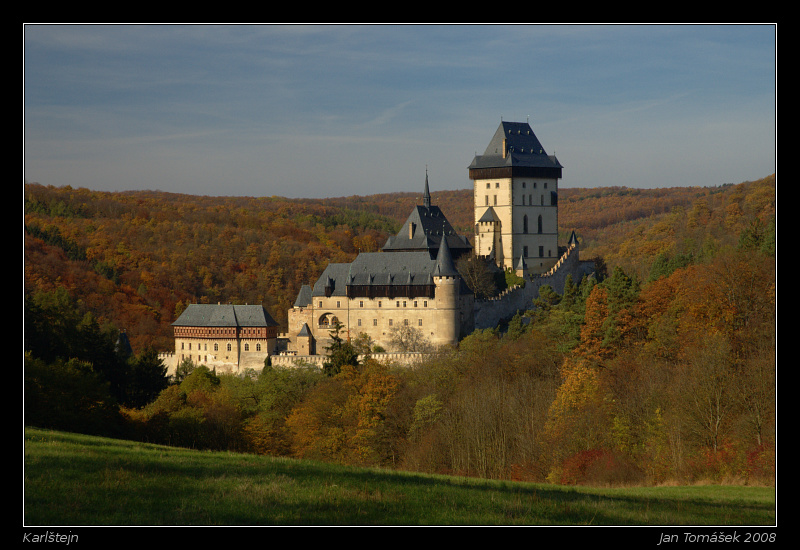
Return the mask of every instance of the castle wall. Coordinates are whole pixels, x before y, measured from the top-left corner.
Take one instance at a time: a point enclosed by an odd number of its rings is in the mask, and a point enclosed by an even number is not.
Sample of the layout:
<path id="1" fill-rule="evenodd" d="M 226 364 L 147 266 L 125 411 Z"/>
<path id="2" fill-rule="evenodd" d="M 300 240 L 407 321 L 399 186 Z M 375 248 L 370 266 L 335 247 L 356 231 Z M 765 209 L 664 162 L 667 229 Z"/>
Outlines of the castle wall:
<path id="1" fill-rule="evenodd" d="M 328 356 L 322 355 L 294 355 L 289 354 L 273 356 L 271 362 L 272 366 L 287 368 L 295 368 L 306 365 L 311 365 L 321 368 Z M 410 366 L 426 359 L 430 355 L 426 353 L 415 352 L 395 353 L 388 352 L 382 353 L 370 354 L 370 357 L 377 362 L 385 364 L 396 364 Z M 365 359 L 366 355 L 358 355 L 359 363 Z"/>
<path id="2" fill-rule="evenodd" d="M 539 295 L 539 289 L 545 285 L 549 285 L 556 293 L 563 294 L 565 283 L 568 275 L 572 275 L 574 284 L 578 284 L 584 276 L 590 274 L 593 269 L 593 261 L 580 261 L 577 247 L 571 246 L 559 259 L 557 263 L 547 272 L 541 275 L 534 275 L 527 279 L 524 285 L 517 286 L 507 289 L 496 297 L 484 300 L 476 300 L 474 307 L 474 329 L 494 328 L 502 321 L 511 319 L 519 311 L 526 311 L 533 308 L 533 302 Z"/>
<path id="3" fill-rule="evenodd" d="M 317 354 L 325 354 L 325 348 L 331 344 L 330 334 L 335 320 L 342 324 L 340 335 L 343 339 L 353 339 L 363 333 L 369 336 L 373 342 L 388 350 L 392 350 L 392 330 L 401 326 L 410 326 L 420 331 L 423 337 L 435 346 L 455 344 L 462 333 L 470 331 L 472 324 L 472 296 L 459 298 L 457 280 L 448 284 L 437 284 L 435 297 L 401 298 L 379 298 L 335 296 L 329 297 L 315 296 L 310 306 L 302 308 L 292 308 L 288 313 L 288 349 L 299 354 L 302 350 L 297 336 L 305 322 L 314 336 L 314 346 Z"/>
<path id="4" fill-rule="evenodd" d="M 247 369 L 259 370 L 263 368 L 265 359 L 275 352 L 277 338 L 258 339 L 175 338 L 175 351 L 171 353 L 160 353 L 159 357 L 167 368 L 167 375 L 171 376 L 175 374 L 178 365 L 186 359 L 190 360 L 196 365 L 204 365 L 218 373 L 237 373 Z"/>

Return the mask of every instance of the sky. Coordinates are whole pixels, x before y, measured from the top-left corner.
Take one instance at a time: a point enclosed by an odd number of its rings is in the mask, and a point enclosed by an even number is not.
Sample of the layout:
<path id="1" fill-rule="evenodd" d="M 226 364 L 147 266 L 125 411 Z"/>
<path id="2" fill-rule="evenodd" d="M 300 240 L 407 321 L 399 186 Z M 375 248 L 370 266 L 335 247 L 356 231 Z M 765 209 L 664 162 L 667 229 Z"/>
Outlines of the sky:
<path id="1" fill-rule="evenodd" d="M 564 167 L 560 187 L 622 186 L 642 188 L 721 185 L 758 179 L 776 172 L 777 28 L 772 24 L 734 25 L 535 25 L 531 24 L 267 25 L 71 25 L 25 24 L 24 32 L 24 180 L 45 185 L 81 187 L 102 191 L 149 190 L 215 196 L 341 197 L 422 190 L 427 170 L 431 191 L 472 188 L 467 169 L 475 154 L 482 154 L 501 121 L 529 122 L 547 153 L 555 155 Z"/>

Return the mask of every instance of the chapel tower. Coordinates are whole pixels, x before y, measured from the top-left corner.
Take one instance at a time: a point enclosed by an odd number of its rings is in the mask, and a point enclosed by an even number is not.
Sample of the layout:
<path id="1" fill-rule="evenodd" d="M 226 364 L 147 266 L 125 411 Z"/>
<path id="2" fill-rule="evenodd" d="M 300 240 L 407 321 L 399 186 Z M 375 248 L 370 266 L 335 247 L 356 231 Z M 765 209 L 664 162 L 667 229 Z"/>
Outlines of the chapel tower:
<path id="1" fill-rule="evenodd" d="M 558 181 L 561 177 L 562 167 L 555 156 L 547 154 L 527 122 L 501 122 L 483 155 L 476 155 L 469 167 L 469 177 L 474 183 L 475 254 L 492 258 L 500 268 L 516 270 L 521 265 L 525 265 L 529 274 L 544 273 L 558 261 Z"/>

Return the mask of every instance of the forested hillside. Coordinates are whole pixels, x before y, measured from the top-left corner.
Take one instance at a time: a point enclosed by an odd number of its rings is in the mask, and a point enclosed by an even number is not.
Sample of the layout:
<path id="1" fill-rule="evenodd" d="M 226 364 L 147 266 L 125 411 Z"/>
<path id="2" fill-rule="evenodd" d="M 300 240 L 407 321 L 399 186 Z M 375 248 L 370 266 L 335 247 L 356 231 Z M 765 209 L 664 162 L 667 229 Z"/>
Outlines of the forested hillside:
<path id="1" fill-rule="evenodd" d="M 206 197 L 147 191 L 112 193 L 29 184 L 25 186 L 25 287 L 27 291 L 66 288 L 102 321 L 127 331 L 135 350 L 151 345 L 164 350 L 172 348 L 169 325 L 188 302 L 263 303 L 282 325 L 301 285 L 315 280 L 329 262 L 350 262 L 359 251 L 375 251 L 399 228 L 421 196 L 409 193 L 313 200 L 293 200 L 277 197 L 251 198 Z M 756 182 L 713 188 L 677 188 L 650 190 L 615 188 L 561 190 L 558 215 L 562 244 L 574 228 L 583 243 L 583 258 L 601 256 L 609 267 L 619 266 L 643 280 L 648 277 L 651 264 L 658 256 L 703 258 L 721 247 L 733 245 L 740 232 L 756 217 L 768 224 L 775 209 L 775 176 Z M 433 198 L 458 230 L 470 235 L 473 222 L 471 190 L 435 192 Z"/>
<path id="2" fill-rule="evenodd" d="M 571 282 L 561 296 L 544 289 L 539 301 L 501 330 L 480 331 L 416 369 L 397 369 L 366 361 L 327 374 L 311 369 L 268 369 L 253 377 L 219 376 L 203 367 L 162 389 L 151 350 L 172 348 L 169 325 L 188 302 L 263 303 L 281 323 L 301 284 L 313 281 L 329 262 L 350 261 L 359 250 L 374 251 L 400 226 L 419 197 L 411 193 L 319 200 L 202 197 L 154 192 L 107 193 L 29 184 L 25 188 L 26 417 L 45 427 L 74 428 L 201 448 L 217 448 L 468 475 L 574 483 L 651 483 L 708 480 L 772 483 L 775 463 L 776 272 L 775 177 L 710 188 L 632 189 L 562 189 L 558 200 L 563 243 L 573 229 L 582 241 L 581 258 L 598 258 L 598 278 Z M 471 190 L 432 194 L 453 225 L 469 235 L 472 222 Z M 107 351 L 117 329 L 126 329 L 137 355 L 125 365 Z"/>

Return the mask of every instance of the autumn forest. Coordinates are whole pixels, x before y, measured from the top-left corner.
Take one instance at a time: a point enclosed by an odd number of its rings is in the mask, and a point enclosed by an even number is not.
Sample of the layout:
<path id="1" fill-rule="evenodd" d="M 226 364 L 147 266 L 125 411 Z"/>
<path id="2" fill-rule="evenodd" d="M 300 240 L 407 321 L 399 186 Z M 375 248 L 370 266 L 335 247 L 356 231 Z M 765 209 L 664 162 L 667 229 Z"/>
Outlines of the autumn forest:
<path id="1" fill-rule="evenodd" d="M 29 183 L 24 188 L 24 295 L 25 423 L 29 425 L 204 449 L 221 449 L 418 471 L 567 484 L 774 483 L 776 438 L 776 186 L 774 174 L 761 180 L 707 187 L 560 189 L 559 194 L 560 245 L 574 229 L 581 243 L 581 259 L 595 259 L 596 276 L 568 282 L 562 296 L 545 286 L 537 300 L 505 325 L 467 335 L 455 349 L 440 350 L 415 368 L 352 360 L 333 373 L 306 366 L 222 376 L 202 366 L 168 379 L 156 353 L 173 349 L 171 324 L 189 303 L 263 304 L 282 327 L 301 285 L 312 283 L 330 262 L 351 262 L 359 251 L 377 251 L 400 227 L 421 195 L 404 193 L 311 200 L 274 197 L 207 197 L 148 191 L 110 193 Z M 472 190 L 432 192 L 432 199 L 461 233 L 472 233 Z M 128 336 L 133 354 L 127 357 L 114 348 L 120 330 Z"/>

